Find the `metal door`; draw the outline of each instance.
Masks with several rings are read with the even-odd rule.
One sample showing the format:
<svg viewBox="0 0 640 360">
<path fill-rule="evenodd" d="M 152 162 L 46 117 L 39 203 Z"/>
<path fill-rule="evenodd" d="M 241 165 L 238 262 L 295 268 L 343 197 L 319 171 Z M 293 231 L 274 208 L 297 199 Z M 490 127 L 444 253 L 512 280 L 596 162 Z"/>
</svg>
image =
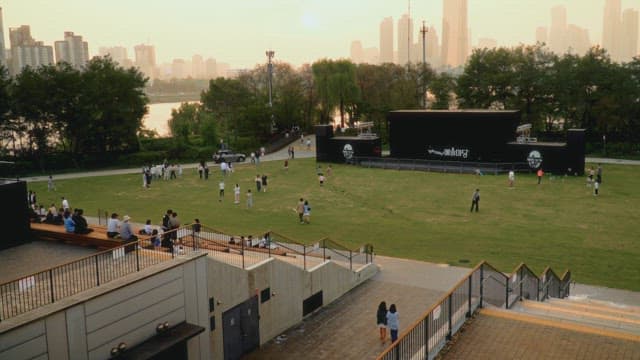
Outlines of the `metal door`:
<svg viewBox="0 0 640 360">
<path fill-rule="evenodd" d="M 259 346 L 259 325 L 258 302 L 258 297 L 256 296 L 228 310 L 222 314 L 223 330 L 224 360 L 233 360 L 240 359 L 241 356 L 251 351 Z"/>
</svg>

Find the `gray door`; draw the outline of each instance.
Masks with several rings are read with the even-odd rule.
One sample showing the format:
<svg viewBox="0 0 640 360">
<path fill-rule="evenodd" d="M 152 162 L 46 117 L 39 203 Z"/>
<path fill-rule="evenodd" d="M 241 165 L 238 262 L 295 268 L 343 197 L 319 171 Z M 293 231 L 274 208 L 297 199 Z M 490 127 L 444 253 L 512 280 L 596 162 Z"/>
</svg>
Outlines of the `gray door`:
<svg viewBox="0 0 640 360">
<path fill-rule="evenodd" d="M 251 351 L 259 346 L 259 325 L 258 302 L 258 297 L 256 296 L 230 309 L 222 314 L 223 330 L 224 356 L 225 360 L 233 360 L 240 359 L 241 356 Z"/>
</svg>

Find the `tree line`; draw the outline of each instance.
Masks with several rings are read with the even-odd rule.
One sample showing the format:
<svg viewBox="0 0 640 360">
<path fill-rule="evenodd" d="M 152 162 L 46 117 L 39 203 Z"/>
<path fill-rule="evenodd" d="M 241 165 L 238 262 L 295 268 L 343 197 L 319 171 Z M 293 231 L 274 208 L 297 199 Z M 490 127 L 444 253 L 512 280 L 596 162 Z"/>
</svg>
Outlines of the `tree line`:
<svg viewBox="0 0 640 360">
<path fill-rule="evenodd" d="M 16 159 L 38 163 L 43 170 L 47 161 L 53 161 L 61 154 L 76 166 L 88 161 L 104 159 L 115 153 L 132 152 L 138 151 L 142 117 L 146 112 L 147 99 L 144 89 L 147 79 L 135 68 L 124 69 L 107 57 L 91 59 L 81 70 L 64 63 L 33 68 L 28 67 L 13 78 L 8 78 L 6 68 L 0 67 L 0 140 L 2 144 L 2 156 L 7 157 L 10 153 Z"/>
</svg>

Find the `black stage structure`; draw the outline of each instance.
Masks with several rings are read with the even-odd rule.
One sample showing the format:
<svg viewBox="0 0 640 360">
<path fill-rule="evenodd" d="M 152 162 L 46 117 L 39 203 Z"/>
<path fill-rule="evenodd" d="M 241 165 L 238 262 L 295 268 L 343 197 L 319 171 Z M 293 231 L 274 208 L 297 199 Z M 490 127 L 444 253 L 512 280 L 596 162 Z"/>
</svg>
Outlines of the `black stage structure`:
<svg viewBox="0 0 640 360">
<path fill-rule="evenodd" d="M 3 219 L 3 228 L 2 237 L 0 240 L 0 250 L 24 244 L 31 240 L 27 196 L 27 187 L 26 182 L 13 179 L 0 179 L 0 198 L 3 204 L 0 208 L 0 218 Z"/>
<path fill-rule="evenodd" d="M 317 161 L 364 163 L 368 166 L 390 167 L 401 169 L 406 168 L 419 170 L 472 172 L 482 169 L 497 173 L 511 170 L 526 171 L 535 171 L 541 168 L 547 173 L 580 175 L 584 174 L 585 133 L 583 129 L 568 129 L 566 142 L 540 142 L 529 136 L 528 131 L 532 126 L 518 126 L 520 119 L 520 111 L 499 110 L 401 110 L 389 112 L 387 116 L 389 132 L 390 154 L 389 158 L 382 158 L 379 151 L 380 139 L 376 137 L 374 144 L 372 134 L 362 137 L 333 137 L 333 128 L 329 125 L 316 126 L 317 152 Z"/>
</svg>

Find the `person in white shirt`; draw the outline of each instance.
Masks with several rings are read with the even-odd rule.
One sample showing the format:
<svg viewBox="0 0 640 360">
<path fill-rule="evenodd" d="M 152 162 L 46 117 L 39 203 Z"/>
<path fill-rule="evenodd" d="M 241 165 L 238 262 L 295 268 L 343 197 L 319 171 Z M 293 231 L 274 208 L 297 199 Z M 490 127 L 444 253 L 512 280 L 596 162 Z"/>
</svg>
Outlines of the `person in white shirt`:
<svg viewBox="0 0 640 360">
<path fill-rule="evenodd" d="M 111 217 L 108 221 L 107 226 L 107 235 L 109 238 L 113 238 L 120 234 L 119 233 L 118 229 L 119 225 L 118 214 L 114 213 L 112 213 Z"/>
<path fill-rule="evenodd" d="M 239 184 L 236 184 L 234 188 L 234 204 L 239 204 L 240 202 L 240 188 Z"/>
<path fill-rule="evenodd" d="M 509 171 L 508 175 L 509 187 L 513 187 L 514 186 L 515 178 L 515 174 L 513 170 L 512 170 L 510 171 Z"/>
<path fill-rule="evenodd" d="M 62 208 L 66 211 L 70 209 L 69 203 L 67 199 L 64 197 L 62 197 Z"/>
<path fill-rule="evenodd" d="M 224 180 L 221 180 L 219 183 L 219 201 L 221 202 L 223 200 L 224 196 L 224 189 L 225 187 Z"/>
</svg>

